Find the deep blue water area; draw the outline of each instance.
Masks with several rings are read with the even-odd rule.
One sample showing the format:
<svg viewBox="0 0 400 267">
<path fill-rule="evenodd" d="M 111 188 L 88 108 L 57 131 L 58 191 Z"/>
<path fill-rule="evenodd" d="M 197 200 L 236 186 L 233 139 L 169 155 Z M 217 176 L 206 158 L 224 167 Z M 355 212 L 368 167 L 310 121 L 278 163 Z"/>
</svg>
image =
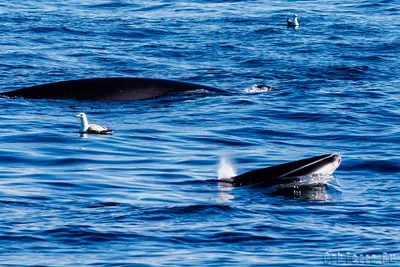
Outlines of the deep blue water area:
<svg viewBox="0 0 400 267">
<path fill-rule="evenodd" d="M 400 265 L 400 89 L 400 7 L 395 0 L 367 1 L 187 1 L 58 1 L 9 1 L 0 2 L 0 92 L 51 82 L 73 79 L 101 77 L 140 77 L 172 79 L 203 84 L 227 90 L 229 94 L 198 91 L 139 101 L 90 101 L 0 98 L 0 266 L 266 266 L 366 266 L 379 264 L 393 266 Z M 326 185 L 290 189 L 286 194 L 273 188 L 247 187 L 227 188 L 213 181 L 225 173 L 238 173 L 325 153 L 337 153 L 343 159 L 331 182 Z M 74 115 L 85 111 L 90 121 L 116 130 L 112 135 L 79 135 L 79 121 Z M 296 13 L 301 27 L 286 28 L 286 19 Z M 273 86 L 273 91 L 258 89 L 252 85 Z"/>
</svg>

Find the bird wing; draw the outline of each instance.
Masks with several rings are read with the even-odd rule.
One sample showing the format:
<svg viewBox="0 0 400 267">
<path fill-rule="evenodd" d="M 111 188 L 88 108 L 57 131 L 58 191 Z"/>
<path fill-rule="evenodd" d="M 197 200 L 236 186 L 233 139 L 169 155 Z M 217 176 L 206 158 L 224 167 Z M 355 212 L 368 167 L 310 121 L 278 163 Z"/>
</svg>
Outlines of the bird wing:
<svg viewBox="0 0 400 267">
<path fill-rule="evenodd" d="M 87 132 L 94 133 L 104 133 L 113 132 L 113 131 L 107 128 L 94 124 L 90 124 L 88 127 Z"/>
</svg>

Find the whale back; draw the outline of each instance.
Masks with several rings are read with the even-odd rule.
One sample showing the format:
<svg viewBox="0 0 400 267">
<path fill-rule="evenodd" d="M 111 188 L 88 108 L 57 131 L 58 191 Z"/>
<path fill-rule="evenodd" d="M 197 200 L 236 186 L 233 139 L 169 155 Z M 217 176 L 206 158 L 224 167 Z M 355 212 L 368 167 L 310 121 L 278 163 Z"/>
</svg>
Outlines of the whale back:
<svg viewBox="0 0 400 267">
<path fill-rule="evenodd" d="M 224 91 L 211 87 L 197 84 L 178 81 L 161 79 L 135 78 L 95 78 L 91 79 L 87 79 L 63 81 L 34 86 L 7 92 L 1 93 L 1 95 L 9 97 L 19 97 L 35 99 L 63 99 L 86 100 L 134 100 L 152 98 L 172 93 L 197 90 L 202 89 L 209 91 Z"/>
</svg>

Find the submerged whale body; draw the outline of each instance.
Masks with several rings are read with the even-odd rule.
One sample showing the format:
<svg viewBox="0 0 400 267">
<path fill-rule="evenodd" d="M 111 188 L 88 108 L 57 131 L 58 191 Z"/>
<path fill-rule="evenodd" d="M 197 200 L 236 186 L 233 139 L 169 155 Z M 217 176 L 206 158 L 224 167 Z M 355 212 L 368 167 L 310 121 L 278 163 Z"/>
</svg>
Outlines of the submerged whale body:
<svg viewBox="0 0 400 267">
<path fill-rule="evenodd" d="M 179 81 L 160 79 L 138 78 L 122 78 L 99 78 L 75 80 L 64 81 L 34 86 L 7 92 L 0 93 L 0 95 L 10 97 L 20 97 L 34 99 L 63 99 L 86 100 L 135 100 L 152 98 L 169 94 L 174 93 L 197 90 L 201 89 L 214 92 L 225 92 L 222 90 L 207 86 Z"/>
<path fill-rule="evenodd" d="M 333 154 L 327 154 L 300 160 L 282 164 L 260 169 L 250 171 L 228 179 L 222 180 L 222 182 L 230 182 L 234 187 L 258 184 L 262 184 L 267 186 L 271 186 L 281 184 L 287 184 L 299 181 L 299 176 L 306 176 L 314 174 L 318 174 L 329 175 L 333 173 L 341 163 L 341 157 Z"/>
</svg>

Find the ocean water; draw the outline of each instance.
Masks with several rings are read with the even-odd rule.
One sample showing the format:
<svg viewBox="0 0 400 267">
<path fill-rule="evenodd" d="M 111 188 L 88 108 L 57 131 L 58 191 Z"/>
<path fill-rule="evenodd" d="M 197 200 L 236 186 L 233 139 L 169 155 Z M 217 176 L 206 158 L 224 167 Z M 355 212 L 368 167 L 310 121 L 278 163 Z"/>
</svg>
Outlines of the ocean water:
<svg viewBox="0 0 400 267">
<path fill-rule="evenodd" d="M 400 265 L 400 107 L 400 37 L 399 4 L 395 1 L 219 1 L 99 1 L 20 1 L 10 0 L 0 4 L 0 92 L 40 84 L 71 79 L 102 77 L 140 77 L 173 79 L 203 84 L 228 90 L 227 95 L 205 92 L 193 92 L 140 101 L 97 101 L 0 99 L 0 266 L 11 266 L 341 266 Z M 230 188 L 211 181 L 220 177 L 326 153 L 338 153 L 344 160 L 327 185 L 290 188 L 283 193 L 275 188 L 246 187 Z M 78 133 L 79 122 L 74 114 L 86 112 L 90 121 L 115 129 L 115 134 L 82 136 Z M 286 18 L 298 13 L 300 28 L 286 28 Z M 253 85 L 273 86 L 273 91 L 256 89 Z"/>
</svg>

